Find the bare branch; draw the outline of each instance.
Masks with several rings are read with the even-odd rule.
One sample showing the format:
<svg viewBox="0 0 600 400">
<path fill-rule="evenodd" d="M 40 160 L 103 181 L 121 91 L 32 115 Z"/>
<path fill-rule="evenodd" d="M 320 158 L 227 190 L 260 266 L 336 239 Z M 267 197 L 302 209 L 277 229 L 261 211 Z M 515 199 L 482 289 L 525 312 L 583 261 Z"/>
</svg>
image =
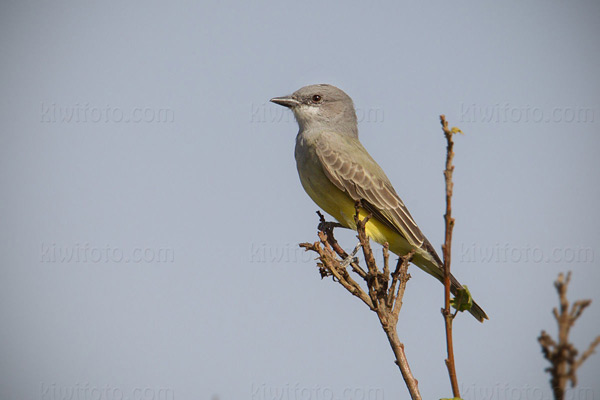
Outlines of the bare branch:
<svg viewBox="0 0 600 400">
<path fill-rule="evenodd" d="M 308 251 L 309 250 L 313 251 L 319 254 L 319 259 L 322 263 L 317 265 L 321 268 L 325 268 L 330 274 L 334 276 L 341 285 L 352 294 L 362 300 L 370 309 L 374 309 L 374 305 L 369 297 L 360 286 L 349 275 L 345 269 L 341 268 L 339 260 L 334 257 L 325 249 L 320 246 L 319 242 L 312 243 L 302 243 L 298 245 Z"/>
<path fill-rule="evenodd" d="M 460 394 L 456 372 L 453 349 L 452 328 L 452 324 L 455 314 L 451 312 L 450 306 L 451 272 L 451 251 L 452 235 L 455 221 L 452 217 L 452 208 L 451 204 L 453 192 L 453 183 L 452 178 L 454 167 L 452 163 L 454 155 L 453 146 L 453 134 L 459 130 L 455 128 L 451 129 L 448 127 L 448 123 L 444 115 L 440 115 L 440 120 L 447 143 L 446 167 L 444 172 L 446 189 L 446 211 L 444 216 L 445 224 L 445 241 L 442 247 L 443 252 L 444 286 L 444 306 L 442 313 L 444 317 L 447 348 L 447 358 L 445 361 L 448 371 L 454 398 L 460 398 Z"/>
<path fill-rule="evenodd" d="M 595 353 L 595 349 L 599 344 L 600 346 L 600 335 L 599 335 L 590 344 L 588 348 L 575 363 L 574 365 L 574 369 L 577 370 L 586 360 L 589 356 Z"/>
<path fill-rule="evenodd" d="M 558 342 L 553 339 L 543 330 L 538 338 L 542 351 L 543 356 L 552 364 L 546 370 L 551 376 L 550 383 L 554 394 L 555 400 L 564 400 L 567 384 L 570 380 L 572 388 L 577 385 L 577 370 L 595 350 L 600 343 L 600 335 L 595 339 L 584 353 L 577 359 L 578 351 L 573 344 L 569 342 L 569 337 L 570 329 L 586 308 L 591 304 L 591 300 L 579 300 L 573 303 L 569 311 L 569 302 L 566 295 L 568 286 L 571 278 L 571 272 L 567 272 L 566 278 L 561 272 L 554 284 L 559 297 L 560 310 L 554 306 L 552 312 L 557 322 L 558 328 Z"/>
<path fill-rule="evenodd" d="M 591 300 L 587 299 L 588 300 L 581 300 L 574 302 L 569 317 L 573 323 L 580 317 L 585 308 L 589 306 L 591 304 Z"/>
<path fill-rule="evenodd" d="M 394 288 L 390 289 L 390 292 L 393 296 L 392 300 L 393 306 L 392 313 L 395 320 L 397 321 L 401 307 L 402 307 L 402 301 L 407 282 L 410 278 L 410 274 L 408 274 L 408 267 L 411 260 L 416 250 L 411 250 L 411 252 L 404 257 L 400 257 L 398 265 L 400 267 L 396 269 L 395 273 L 396 279 L 395 277 L 396 282 L 399 282 L 398 289 L 394 296 Z"/>
<path fill-rule="evenodd" d="M 325 221 L 323 215 L 319 213 L 320 221 L 318 231 L 319 242 L 312 243 L 301 243 L 300 247 L 318 254 L 318 266 L 322 277 L 331 276 L 350 293 L 363 301 L 372 311 L 376 312 L 396 358 L 395 363 L 399 368 L 412 399 L 421 399 L 418 387 L 418 382 L 414 377 L 409 367 L 404 348 L 397 335 L 397 325 L 398 317 L 406 284 L 410 276 L 407 271 L 408 266 L 413 255 L 414 251 L 405 257 L 401 257 L 395 271 L 390 274 L 389 261 L 389 246 L 385 245 L 383 249 L 384 266 L 382 271 L 377 267 L 375 258 L 365 229 L 370 217 L 360 218 L 361 206 L 358 201 L 355 208 L 355 219 L 359 242 L 357 247 L 362 247 L 367 269 L 362 268 L 358 263 L 350 259 L 351 255 L 341 248 L 332 233 L 339 224 Z M 348 264 L 355 274 L 360 277 L 366 286 L 366 290 L 353 279 L 347 268 Z"/>
<path fill-rule="evenodd" d="M 318 210 L 317 212 L 320 218 L 320 222 L 318 228 L 322 232 L 324 232 L 327 236 L 327 242 L 338 255 L 343 259 L 347 259 L 349 256 L 338 243 L 334 236 L 333 231 L 334 227 L 342 226 L 338 223 L 330 222 L 325 221 L 324 217 Z M 352 261 L 350 265 L 356 274 L 357 273 L 362 279 L 366 278 L 366 273 L 358 263 Z"/>
</svg>

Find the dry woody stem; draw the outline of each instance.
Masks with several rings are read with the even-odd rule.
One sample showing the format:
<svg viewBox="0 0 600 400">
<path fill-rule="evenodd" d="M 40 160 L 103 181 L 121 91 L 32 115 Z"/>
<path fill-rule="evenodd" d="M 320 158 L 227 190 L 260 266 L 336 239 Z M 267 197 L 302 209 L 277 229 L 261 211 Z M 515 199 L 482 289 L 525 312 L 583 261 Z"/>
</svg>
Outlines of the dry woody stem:
<svg viewBox="0 0 600 400">
<path fill-rule="evenodd" d="M 587 349 L 581 356 L 577 357 L 579 352 L 569 340 L 570 329 L 586 308 L 591 304 L 591 300 L 579 300 L 574 302 L 571 307 L 566 295 L 571 276 L 569 271 L 565 277 L 561 272 L 554 284 L 558 294 L 560 306 L 559 308 L 553 308 L 553 313 L 558 325 L 558 343 L 553 338 L 543 330 L 538 338 L 544 356 L 552 365 L 545 370 L 551 375 L 550 383 L 556 400 L 564 400 L 567 384 L 570 380 L 572 388 L 577 385 L 576 371 L 595 350 L 600 343 L 600 335 L 593 340 Z"/>
<path fill-rule="evenodd" d="M 451 203 L 453 192 L 453 183 L 452 178 L 454 167 L 452 163 L 454 155 L 453 146 L 454 148 L 453 136 L 458 130 L 449 128 L 448 123 L 444 115 L 440 115 L 440 120 L 447 143 L 447 151 L 446 164 L 444 173 L 446 189 L 446 209 L 444 217 L 445 223 L 445 241 L 442 246 L 443 254 L 444 284 L 444 306 L 442 313 L 444 317 L 447 348 L 447 357 L 445 361 L 448 371 L 454 398 L 460 398 L 460 395 L 455 365 L 453 348 L 452 331 L 452 324 L 455 314 L 452 313 L 450 308 L 451 268 L 451 251 L 452 235 L 455 221 L 452 217 L 452 210 Z"/>
<path fill-rule="evenodd" d="M 322 278 L 330 276 L 350 293 L 358 298 L 376 313 L 396 358 L 395 363 L 399 368 L 410 394 L 412 400 L 421 399 L 418 387 L 418 381 L 414 378 L 408 363 L 403 344 L 400 340 L 397 333 L 397 322 L 407 281 L 409 280 L 408 267 L 414 251 L 399 259 L 393 271 L 390 270 L 388 244 L 384 245 L 383 252 L 383 271 L 378 267 L 365 228 L 370 217 L 359 218 L 360 202 L 355 205 L 356 210 L 355 219 L 358 234 L 359 244 L 350 255 L 341 248 L 334 236 L 333 231 L 339 224 L 325 221 L 324 216 L 318 212 L 320 219 L 318 235 L 320 241 L 312 243 L 301 243 L 300 247 L 318 254 L 317 264 Z M 361 247 L 367 269 L 362 268 L 354 256 Z M 363 286 L 358 282 L 363 282 Z"/>
</svg>

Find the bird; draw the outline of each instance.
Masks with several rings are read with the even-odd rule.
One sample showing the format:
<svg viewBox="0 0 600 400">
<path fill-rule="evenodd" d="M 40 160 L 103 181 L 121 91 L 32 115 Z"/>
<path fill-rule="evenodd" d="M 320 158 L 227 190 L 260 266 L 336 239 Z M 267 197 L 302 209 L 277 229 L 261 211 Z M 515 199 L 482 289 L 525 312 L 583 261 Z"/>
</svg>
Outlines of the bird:
<svg viewBox="0 0 600 400">
<path fill-rule="evenodd" d="M 300 181 L 307 194 L 319 207 L 332 216 L 344 227 L 356 230 L 355 213 L 356 202 L 360 201 L 359 215 L 361 219 L 371 215 L 365 227 L 368 237 L 381 244 L 388 243 L 390 251 L 399 256 L 404 256 L 414 250 L 411 262 L 443 283 L 444 276 L 443 263 L 433 247 L 418 226 L 382 169 L 359 141 L 357 117 L 352 98 L 340 89 L 330 84 L 316 84 L 300 88 L 291 95 L 271 98 L 271 102 L 289 108 L 293 113 L 299 127 L 295 147 L 295 158 Z M 469 311 L 478 321 L 482 322 L 489 317 L 474 301 Z M 451 291 L 455 296 L 463 287 L 455 277 L 451 275 Z"/>
</svg>

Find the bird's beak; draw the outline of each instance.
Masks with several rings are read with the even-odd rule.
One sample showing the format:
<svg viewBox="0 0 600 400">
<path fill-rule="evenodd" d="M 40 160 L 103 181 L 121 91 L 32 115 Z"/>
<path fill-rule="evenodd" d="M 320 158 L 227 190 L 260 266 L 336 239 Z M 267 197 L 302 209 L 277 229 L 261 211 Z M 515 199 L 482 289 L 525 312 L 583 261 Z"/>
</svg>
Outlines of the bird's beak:
<svg viewBox="0 0 600 400">
<path fill-rule="evenodd" d="M 286 96 L 282 97 L 277 97 L 270 99 L 270 101 L 276 104 L 287 107 L 288 108 L 293 108 L 299 105 L 301 103 L 300 102 L 290 96 Z"/>
</svg>

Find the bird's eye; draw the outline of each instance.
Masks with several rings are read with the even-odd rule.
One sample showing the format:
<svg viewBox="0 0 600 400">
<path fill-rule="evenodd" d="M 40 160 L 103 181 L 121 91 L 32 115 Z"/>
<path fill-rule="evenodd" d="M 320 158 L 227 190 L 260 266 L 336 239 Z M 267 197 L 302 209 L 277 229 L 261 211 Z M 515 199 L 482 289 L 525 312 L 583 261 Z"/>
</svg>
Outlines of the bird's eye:
<svg viewBox="0 0 600 400">
<path fill-rule="evenodd" d="M 312 98 L 312 102 L 315 103 L 320 103 L 322 100 L 322 96 L 318 95 L 313 95 Z"/>
</svg>

